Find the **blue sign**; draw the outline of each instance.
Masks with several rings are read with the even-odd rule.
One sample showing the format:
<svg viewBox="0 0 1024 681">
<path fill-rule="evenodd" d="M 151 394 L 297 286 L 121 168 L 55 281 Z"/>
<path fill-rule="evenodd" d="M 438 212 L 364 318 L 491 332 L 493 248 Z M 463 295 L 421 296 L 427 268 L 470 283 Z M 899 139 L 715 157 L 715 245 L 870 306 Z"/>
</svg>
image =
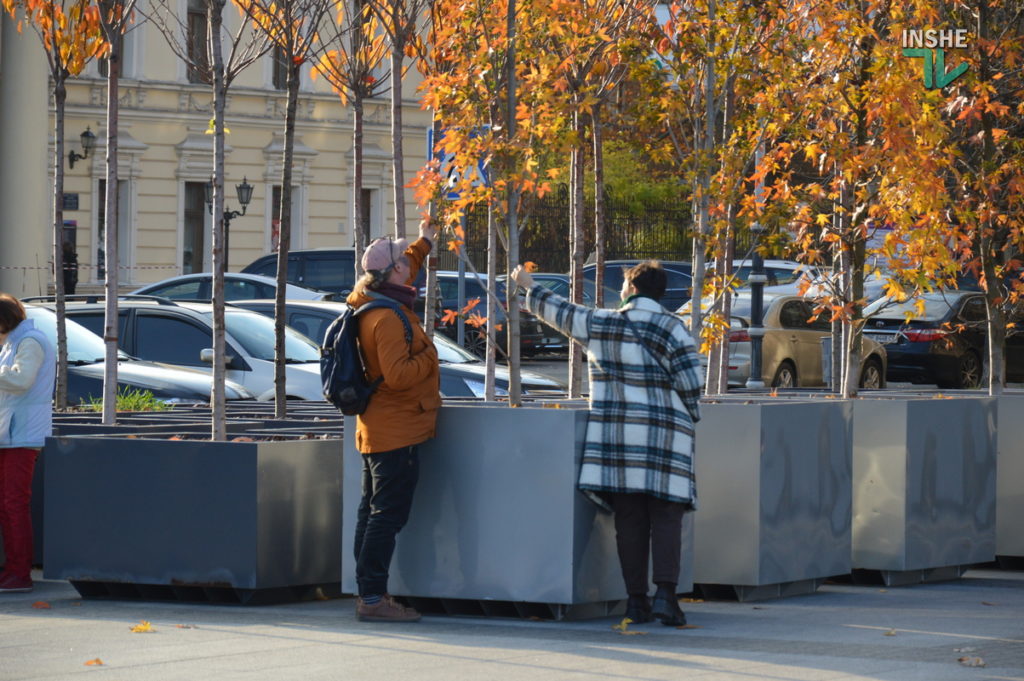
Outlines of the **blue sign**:
<svg viewBox="0 0 1024 681">
<path fill-rule="evenodd" d="M 456 200 L 460 198 L 461 194 L 457 189 L 463 181 L 464 177 L 470 180 L 472 187 L 488 186 L 489 179 L 485 161 L 481 160 L 467 172 L 455 165 L 455 154 L 442 149 L 436 152 L 434 151 L 433 126 L 427 132 L 428 159 L 436 158 L 440 161 L 439 172 L 444 180 L 444 185 L 446 189 L 445 196 L 446 200 Z M 481 132 L 486 131 L 486 127 L 477 129 Z M 473 136 L 481 134 L 474 130 Z M 444 135 L 442 131 L 441 138 L 443 144 Z"/>
</svg>

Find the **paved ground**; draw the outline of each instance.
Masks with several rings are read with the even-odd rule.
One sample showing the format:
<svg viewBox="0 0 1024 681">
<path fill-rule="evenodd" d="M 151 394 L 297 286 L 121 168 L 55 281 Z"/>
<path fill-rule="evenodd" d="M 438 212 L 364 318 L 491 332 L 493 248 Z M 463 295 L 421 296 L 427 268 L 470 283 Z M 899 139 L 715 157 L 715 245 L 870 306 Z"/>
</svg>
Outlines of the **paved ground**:
<svg viewBox="0 0 1024 681">
<path fill-rule="evenodd" d="M 35 593 L 0 595 L 0 680 L 69 679 L 81 674 L 136 681 L 183 680 L 318 679 L 427 680 L 584 679 L 751 680 L 1024 681 L 1024 572 L 972 570 L 961 581 L 896 588 L 826 584 L 816 594 L 760 603 L 708 602 L 683 603 L 695 628 L 680 630 L 656 624 L 628 628 L 626 636 L 613 629 L 615 618 L 570 623 L 426 616 L 420 623 L 403 625 L 362 624 L 355 621 L 353 601 L 348 598 L 291 605 L 259 607 L 101 601 L 82 601 L 66 582 L 38 581 Z M 154 633 L 131 633 L 130 627 L 149 620 Z M 86 665 L 99 658 L 103 665 Z"/>
</svg>

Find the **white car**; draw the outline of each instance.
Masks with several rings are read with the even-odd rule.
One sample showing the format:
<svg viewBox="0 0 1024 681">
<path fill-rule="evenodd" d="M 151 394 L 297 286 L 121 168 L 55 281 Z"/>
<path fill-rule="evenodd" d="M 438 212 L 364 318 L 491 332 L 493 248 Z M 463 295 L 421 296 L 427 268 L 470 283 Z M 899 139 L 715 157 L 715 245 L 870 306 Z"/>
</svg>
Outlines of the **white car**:
<svg viewBox="0 0 1024 681">
<path fill-rule="evenodd" d="M 134 357 L 151 361 L 191 367 L 210 372 L 213 359 L 212 340 L 212 305 L 207 303 L 176 303 L 126 299 L 119 301 L 120 331 L 118 340 L 120 349 Z M 274 375 L 275 334 L 273 320 L 263 315 L 228 305 L 225 311 L 225 341 L 228 355 L 227 378 L 244 386 L 260 400 L 272 400 L 275 392 Z M 323 401 L 319 365 L 319 346 L 287 326 L 285 330 L 286 374 L 286 393 L 289 398 Z M 66 315 L 96 333 L 102 333 L 104 322 L 104 304 L 100 302 L 68 302 Z"/>
<path fill-rule="evenodd" d="M 172 277 L 159 282 L 147 285 L 133 292 L 132 295 L 149 295 L 184 301 L 212 301 L 212 273 L 197 273 Z M 274 278 L 262 275 L 239 273 L 225 273 L 224 298 L 227 301 L 258 298 L 276 298 L 277 282 Z M 313 290 L 286 283 L 286 298 L 290 300 L 318 300 L 329 299 L 332 294 Z"/>
</svg>

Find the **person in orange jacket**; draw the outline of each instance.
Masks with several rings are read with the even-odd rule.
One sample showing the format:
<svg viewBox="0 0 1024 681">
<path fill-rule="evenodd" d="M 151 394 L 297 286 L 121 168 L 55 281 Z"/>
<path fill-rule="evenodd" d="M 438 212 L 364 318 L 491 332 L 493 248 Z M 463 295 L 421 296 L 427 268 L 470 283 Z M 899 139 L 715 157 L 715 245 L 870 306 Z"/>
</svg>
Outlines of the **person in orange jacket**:
<svg viewBox="0 0 1024 681">
<path fill-rule="evenodd" d="M 437 235 L 428 220 L 420 224 L 420 238 L 410 245 L 405 239 L 377 238 L 365 249 L 361 263 L 365 272 L 346 301 L 355 308 L 382 296 L 397 302 L 412 327 L 412 340 L 407 340 L 406 327 L 395 309 L 374 307 L 359 316 L 359 342 L 368 376 L 384 378 L 364 412 L 357 417 L 356 445 L 363 458 L 362 497 L 357 516 L 354 550 L 358 588 L 357 617 L 363 621 L 416 621 L 421 617 L 416 610 L 399 604 L 387 592 L 388 575 L 397 535 L 408 519 L 419 474 L 418 445 L 434 436 L 438 410 L 441 404 L 438 353 L 412 308 L 418 292 L 412 285 Z"/>
</svg>

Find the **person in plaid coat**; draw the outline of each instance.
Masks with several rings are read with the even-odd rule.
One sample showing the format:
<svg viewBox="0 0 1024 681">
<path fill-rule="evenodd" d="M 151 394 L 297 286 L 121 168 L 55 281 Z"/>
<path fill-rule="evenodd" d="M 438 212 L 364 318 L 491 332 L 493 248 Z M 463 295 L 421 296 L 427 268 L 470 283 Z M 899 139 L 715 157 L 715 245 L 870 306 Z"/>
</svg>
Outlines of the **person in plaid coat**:
<svg viewBox="0 0 1024 681">
<path fill-rule="evenodd" d="M 693 462 L 695 424 L 699 419 L 703 377 L 695 343 L 680 319 L 658 303 L 666 287 L 666 273 L 655 260 L 625 270 L 619 310 L 594 309 L 572 303 L 539 284 L 520 265 L 511 276 L 526 292 L 526 308 L 544 322 L 587 347 L 590 387 L 590 410 L 578 487 L 601 504 L 607 504 L 614 511 L 618 554 L 629 597 L 626 616 L 638 624 L 658 617 L 666 626 L 686 624 L 675 591 L 679 573 L 683 514 L 697 507 Z M 653 602 L 648 599 L 648 557 L 653 554 L 653 578 L 657 588 Z"/>
</svg>

